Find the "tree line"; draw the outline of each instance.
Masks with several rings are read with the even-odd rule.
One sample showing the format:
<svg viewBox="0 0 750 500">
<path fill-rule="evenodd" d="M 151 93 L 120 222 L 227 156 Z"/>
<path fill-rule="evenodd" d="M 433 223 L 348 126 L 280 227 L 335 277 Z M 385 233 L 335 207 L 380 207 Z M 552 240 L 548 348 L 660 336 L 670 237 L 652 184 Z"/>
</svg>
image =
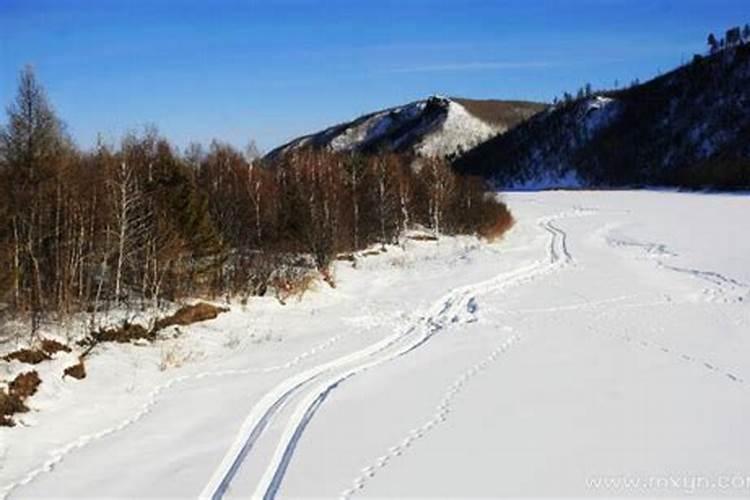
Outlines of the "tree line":
<svg viewBox="0 0 750 500">
<path fill-rule="evenodd" d="M 707 38 L 707 43 L 709 47 L 709 53 L 714 54 L 726 48 L 734 47 L 746 43 L 750 43 L 750 24 L 745 24 L 744 27 L 735 26 L 726 30 L 724 37 L 718 38 L 712 33 L 709 34 Z"/>
<path fill-rule="evenodd" d="M 364 156 L 309 150 L 289 154 L 270 164 L 244 155 L 231 146 L 214 140 L 207 149 L 195 144 L 180 152 L 154 129 L 128 134 L 116 145 L 99 144 L 88 152 L 74 146 L 30 67 L 21 72 L 17 96 L 7 109 L 7 125 L 0 129 L 0 299 L 2 313 L 28 319 L 34 332 L 45 319 L 86 311 L 93 318 L 112 308 L 149 307 L 187 297 L 249 296 L 292 287 L 302 276 L 314 270 L 333 283 L 330 271 L 333 259 L 376 244 L 397 243 L 407 230 L 418 225 L 443 234 L 478 233 L 487 236 L 500 235 L 513 221 L 505 206 L 487 194 L 481 179 L 457 176 L 443 159 L 427 158 L 415 169 L 412 159 L 389 153 Z"/>
</svg>

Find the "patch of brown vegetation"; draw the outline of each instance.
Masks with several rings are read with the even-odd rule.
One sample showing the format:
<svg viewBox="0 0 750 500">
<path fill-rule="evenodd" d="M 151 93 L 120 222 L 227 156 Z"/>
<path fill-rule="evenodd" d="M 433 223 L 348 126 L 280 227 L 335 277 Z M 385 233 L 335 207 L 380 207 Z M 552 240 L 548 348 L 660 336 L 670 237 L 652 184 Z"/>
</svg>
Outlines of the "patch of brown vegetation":
<svg viewBox="0 0 750 500">
<path fill-rule="evenodd" d="M 8 361 L 16 360 L 22 363 L 31 364 L 38 364 L 51 358 L 45 351 L 38 349 L 24 348 L 10 353 L 4 356 L 2 359 Z"/>
<path fill-rule="evenodd" d="M 522 101 L 480 100 L 460 98 L 451 98 L 456 102 L 462 105 L 469 113 L 482 120 L 493 124 L 503 126 L 509 129 L 539 112 L 549 107 L 547 104 L 534 102 Z"/>
<path fill-rule="evenodd" d="M 9 394 L 4 390 L 0 390 L 0 426 L 13 427 L 15 424 L 11 417 L 16 413 L 20 413 L 28 411 L 28 407 L 24 405 L 23 401 L 16 397 Z"/>
<path fill-rule="evenodd" d="M 153 340 L 155 337 L 155 333 L 149 331 L 141 325 L 130 323 L 126 321 L 123 325 L 117 328 L 103 329 L 93 333 L 92 336 L 94 343 L 107 342 L 129 343 L 134 340 L 140 339 Z"/>
<path fill-rule="evenodd" d="M 153 331 L 155 332 L 164 328 L 175 325 L 184 326 L 203 321 L 214 319 L 220 314 L 230 310 L 227 308 L 221 307 L 202 302 L 195 304 L 182 307 L 172 315 L 156 321 Z"/>
<path fill-rule="evenodd" d="M 41 379 L 36 371 L 30 371 L 18 375 L 9 385 L 9 393 L 11 397 L 15 397 L 22 401 L 36 393 L 38 387 L 41 383 Z"/>
<path fill-rule="evenodd" d="M 356 257 L 351 253 L 345 253 L 343 254 L 339 254 L 336 256 L 336 260 L 339 261 L 352 262 L 356 262 Z"/>
<path fill-rule="evenodd" d="M 41 350 L 50 356 L 51 356 L 58 352 L 71 352 L 71 348 L 55 340 L 49 339 L 42 339 L 41 344 Z"/>
<path fill-rule="evenodd" d="M 409 239 L 417 241 L 437 241 L 438 239 L 436 236 L 432 235 L 411 235 L 413 236 L 409 236 Z"/>
<path fill-rule="evenodd" d="M 79 362 L 76 364 L 68 367 L 64 369 L 63 377 L 68 376 L 80 380 L 86 378 L 86 371 L 84 363 L 82 358 L 79 358 Z"/>
<path fill-rule="evenodd" d="M 7 391 L 0 389 L 0 426 L 12 427 L 16 424 L 11 417 L 17 413 L 27 412 L 29 409 L 24 403 L 25 400 L 36 392 L 41 381 L 36 371 L 31 371 L 19 375 L 10 383 Z"/>
<path fill-rule="evenodd" d="M 510 212 L 504 204 L 487 204 L 484 211 L 483 215 L 486 222 L 480 226 L 478 232 L 481 237 L 491 242 L 500 238 L 512 227 L 515 222 Z"/>
</svg>

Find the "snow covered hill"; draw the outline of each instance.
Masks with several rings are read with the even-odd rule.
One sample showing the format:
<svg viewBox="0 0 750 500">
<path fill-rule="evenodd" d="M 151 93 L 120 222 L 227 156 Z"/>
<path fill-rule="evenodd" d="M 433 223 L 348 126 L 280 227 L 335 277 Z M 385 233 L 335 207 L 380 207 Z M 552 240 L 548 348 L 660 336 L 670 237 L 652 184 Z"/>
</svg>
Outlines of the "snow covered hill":
<svg viewBox="0 0 750 500">
<path fill-rule="evenodd" d="M 448 156 L 461 153 L 496 135 L 506 131 L 544 108 L 542 104 L 527 102 L 459 99 L 434 96 L 429 98 L 366 115 L 352 121 L 334 126 L 319 132 L 296 139 L 270 152 L 266 157 L 273 158 L 293 150 L 306 147 L 327 148 L 336 151 L 374 152 L 383 150 L 413 153 L 419 156 Z"/>
<path fill-rule="evenodd" d="M 750 188 L 750 42 L 704 57 L 698 56 L 690 63 L 643 84 L 563 103 L 535 116 L 506 134 L 489 140 L 456 160 L 457 170 L 492 178 L 505 187 L 539 187 L 665 185 L 743 189 Z"/>
<path fill-rule="evenodd" d="M 745 229 L 750 197 L 656 192 L 548 192 L 505 195 L 518 223 L 503 240 L 489 245 L 468 237 L 406 242 L 360 260 L 355 270 L 349 262 L 336 262 L 337 288 L 323 286 L 301 301 L 282 305 L 270 298 L 255 298 L 212 321 L 195 324 L 152 345 L 108 344 L 86 361 L 89 377 L 81 381 L 51 376 L 27 402 L 31 409 L 14 428 L 0 428 L 0 498 L 305 498 L 698 497 L 748 497 L 750 391 L 750 233 Z M 162 364 L 167 355 L 177 352 L 181 363 Z"/>
</svg>

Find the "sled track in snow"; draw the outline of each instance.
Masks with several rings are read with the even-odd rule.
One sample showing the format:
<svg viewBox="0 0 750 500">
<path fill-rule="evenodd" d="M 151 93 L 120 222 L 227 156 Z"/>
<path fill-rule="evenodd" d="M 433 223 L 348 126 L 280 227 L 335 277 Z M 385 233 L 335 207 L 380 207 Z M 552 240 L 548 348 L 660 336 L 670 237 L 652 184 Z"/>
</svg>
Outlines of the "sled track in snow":
<svg viewBox="0 0 750 500">
<path fill-rule="evenodd" d="M 199 498 L 216 500 L 221 499 L 228 491 L 243 462 L 263 434 L 269 421 L 296 395 L 300 398 L 285 425 L 272 457 L 256 486 L 252 498 L 274 499 L 278 492 L 297 445 L 306 427 L 328 395 L 347 379 L 377 366 L 405 355 L 425 344 L 437 333 L 453 325 L 475 320 L 476 296 L 528 282 L 562 268 L 572 262 L 572 257 L 568 251 L 565 232 L 553 224 L 553 220 L 573 215 L 582 215 L 581 210 L 570 214 L 564 213 L 541 219 L 537 222 L 550 236 L 547 262 L 537 262 L 517 270 L 499 275 L 485 281 L 454 289 L 442 297 L 415 323 L 382 340 L 363 349 L 309 369 L 282 382 L 264 396 L 253 408 L 243 423 L 234 441 L 201 493 Z"/>
<path fill-rule="evenodd" d="M 50 472 L 62 462 L 66 456 L 97 441 L 118 433 L 148 415 L 159 402 L 161 394 L 176 385 L 192 380 L 198 380 L 210 377 L 220 377 L 252 374 L 270 373 L 294 367 L 309 358 L 329 348 L 343 337 L 343 334 L 338 334 L 314 346 L 282 364 L 259 368 L 231 369 L 205 372 L 175 377 L 149 391 L 146 401 L 137 412 L 116 425 L 91 434 L 86 434 L 50 452 L 50 457 L 40 465 L 24 474 L 20 479 L 0 487 L 0 499 L 4 500 L 17 488 L 29 484 L 41 474 Z"/>
</svg>

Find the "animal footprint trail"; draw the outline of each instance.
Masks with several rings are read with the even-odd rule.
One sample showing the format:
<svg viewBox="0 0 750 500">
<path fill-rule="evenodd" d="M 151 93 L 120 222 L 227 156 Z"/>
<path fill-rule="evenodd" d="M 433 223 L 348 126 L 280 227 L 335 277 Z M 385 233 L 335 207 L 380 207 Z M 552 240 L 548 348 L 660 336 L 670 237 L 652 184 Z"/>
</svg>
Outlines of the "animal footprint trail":
<svg viewBox="0 0 750 500">
<path fill-rule="evenodd" d="M 711 372 L 722 375 L 726 378 L 735 383 L 744 384 L 744 379 L 727 370 L 720 368 L 712 362 L 704 360 L 692 355 L 686 353 L 682 353 L 663 345 L 645 340 L 638 340 L 637 342 L 630 336 L 626 334 L 622 334 L 610 333 L 609 336 L 626 343 L 634 344 L 644 349 L 653 349 L 661 353 L 666 354 L 678 361 L 684 363 L 694 363 L 698 366 Z"/>
<path fill-rule="evenodd" d="M 436 407 L 435 413 L 422 425 L 409 431 L 406 437 L 388 449 L 388 453 L 379 457 L 372 463 L 361 469 L 360 474 L 352 481 L 352 487 L 342 492 L 340 496 L 341 500 L 347 500 L 363 489 L 368 481 L 376 475 L 378 470 L 387 466 L 389 462 L 401 456 L 418 440 L 422 438 L 433 429 L 446 421 L 453 410 L 453 401 L 459 395 L 470 380 L 484 370 L 498 358 L 521 340 L 520 335 L 513 335 L 495 349 L 481 361 L 471 366 L 458 377 L 447 389 L 443 397 Z"/>
</svg>

